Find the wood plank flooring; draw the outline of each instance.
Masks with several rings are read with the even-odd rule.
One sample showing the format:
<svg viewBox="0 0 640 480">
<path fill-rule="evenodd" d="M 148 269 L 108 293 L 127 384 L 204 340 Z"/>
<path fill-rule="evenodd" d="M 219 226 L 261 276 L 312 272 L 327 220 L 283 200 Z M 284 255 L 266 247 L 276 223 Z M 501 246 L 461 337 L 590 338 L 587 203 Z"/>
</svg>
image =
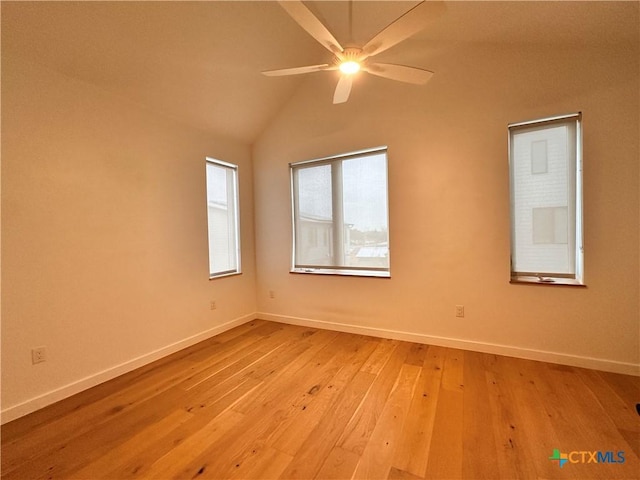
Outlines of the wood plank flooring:
<svg viewBox="0 0 640 480">
<path fill-rule="evenodd" d="M 232 479 L 352 479 L 532 479 L 640 478 L 640 417 L 634 407 L 640 400 L 640 378 L 485 354 L 280 324 L 256 320 L 6 425 L 2 426 L 2 479 Z M 555 449 L 568 457 L 565 463 L 550 459 Z"/>
</svg>

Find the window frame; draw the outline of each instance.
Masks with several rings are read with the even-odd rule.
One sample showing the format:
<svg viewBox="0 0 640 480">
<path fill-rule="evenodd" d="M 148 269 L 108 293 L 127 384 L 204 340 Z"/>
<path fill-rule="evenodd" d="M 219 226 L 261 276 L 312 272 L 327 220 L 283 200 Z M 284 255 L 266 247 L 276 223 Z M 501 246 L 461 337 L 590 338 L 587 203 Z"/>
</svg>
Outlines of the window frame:
<svg viewBox="0 0 640 480">
<path fill-rule="evenodd" d="M 233 215 L 232 228 L 234 233 L 234 237 L 232 241 L 234 245 L 233 251 L 235 255 L 235 268 L 217 271 L 212 272 L 211 263 L 211 248 L 210 229 L 211 219 L 209 213 L 209 198 L 208 184 L 206 185 L 207 199 L 207 229 L 208 247 L 209 269 L 209 280 L 242 274 L 241 251 L 240 211 L 239 186 L 239 169 L 238 165 L 209 157 L 205 158 L 205 177 L 207 180 L 207 167 L 211 165 L 225 170 L 232 173 L 232 180 L 230 183 L 233 188 L 232 194 L 227 193 L 227 203 L 233 205 Z"/>
<path fill-rule="evenodd" d="M 584 287 L 584 260 L 583 173 L 582 128 L 582 112 L 575 113 L 510 124 L 508 126 L 508 148 L 510 207 L 510 266 L 511 278 L 510 283 L 520 283 L 554 285 L 563 285 Z M 515 190 L 513 147 L 513 134 L 519 132 L 530 131 L 548 126 L 569 125 L 570 124 L 573 129 L 573 153 L 569 172 L 574 176 L 567 180 L 567 186 L 572 188 L 567 208 L 573 210 L 569 214 L 575 223 L 569 241 L 573 247 L 574 263 L 573 273 L 545 272 L 527 272 L 513 271 L 516 246 L 516 236 L 515 231 L 516 219 L 515 204 L 514 200 Z"/>
<path fill-rule="evenodd" d="M 389 226 L 389 179 L 388 175 L 389 167 L 388 150 L 386 146 L 371 148 L 315 159 L 289 163 L 290 177 L 291 205 L 292 211 L 292 248 L 290 273 L 350 276 L 385 278 L 391 278 L 391 254 Z M 386 182 L 385 189 L 387 240 L 388 255 L 387 260 L 387 267 L 376 267 L 340 266 L 297 264 L 296 259 L 297 248 L 296 243 L 296 221 L 299 217 L 296 195 L 297 189 L 295 171 L 305 167 L 340 164 L 346 160 L 369 156 L 383 154 L 385 161 L 385 172 Z M 335 199 L 342 196 L 341 188 L 335 189 L 335 183 L 337 182 L 335 170 L 332 169 L 331 183 L 332 187 L 332 203 L 335 203 Z M 332 217 L 332 224 L 342 221 L 342 210 L 334 205 L 332 211 L 338 218 Z M 341 242 L 342 233 L 333 240 L 334 245 Z"/>
</svg>

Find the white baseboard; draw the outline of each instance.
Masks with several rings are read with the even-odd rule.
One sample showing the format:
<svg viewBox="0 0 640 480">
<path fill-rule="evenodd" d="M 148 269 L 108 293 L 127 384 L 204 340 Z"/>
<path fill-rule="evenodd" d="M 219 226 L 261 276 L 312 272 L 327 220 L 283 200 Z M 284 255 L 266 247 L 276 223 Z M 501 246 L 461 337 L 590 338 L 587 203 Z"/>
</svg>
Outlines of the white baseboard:
<svg viewBox="0 0 640 480">
<path fill-rule="evenodd" d="M 248 314 L 162 348 L 84 378 L 16 405 L 8 407 L 0 412 L 0 424 L 5 423 L 23 416 L 100 384 L 235 327 L 259 318 L 265 320 L 282 323 L 392 339 L 514 357 L 624 374 L 640 376 L 640 365 L 604 359 L 567 354 L 459 339 L 348 324 L 259 312 Z"/>
<path fill-rule="evenodd" d="M 124 374 L 207 339 L 235 327 L 251 321 L 257 318 L 255 312 L 240 317 L 164 347 L 110 368 L 89 376 L 16 405 L 8 407 L 0 412 L 0 423 L 2 424 L 18 418 L 85 390 Z"/>
<path fill-rule="evenodd" d="M 324 321 L 282 315 L 257 312 L 256 318 L 282 323 L 337 331 L 420 343 L 513 357 L 559 364 L 630 375 L 640 376 L 640 365 L 604 359 L 531 349 L 459 339 L 426 335 L 415 333 Z"/>
</svg>

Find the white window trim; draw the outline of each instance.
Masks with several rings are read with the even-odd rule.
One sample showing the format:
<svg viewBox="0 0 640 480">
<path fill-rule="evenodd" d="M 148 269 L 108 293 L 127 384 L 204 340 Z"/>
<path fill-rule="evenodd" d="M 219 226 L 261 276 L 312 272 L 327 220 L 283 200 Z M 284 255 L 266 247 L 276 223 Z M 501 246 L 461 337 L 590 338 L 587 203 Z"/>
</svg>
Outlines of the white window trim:
<svg viewBox="0 0 640 480">
<path fill-rule="evenodd" d="M 238 275 L 242 274 L 241 251 L 240 212 L 239 189 L 239 183 L 238 166 L 234 164 L 208 157 L 206 157 L 206 164 L 211 164 L 229 169 L 233 172 L 233 191 L 234 211 L 235 211 L 233 228 L 235 233 L 235 248 L 236 262 L 237 264 L 235 269 L 217 272 L 213 272 L 209 271 L 209 280 Z M 207 222 L 209 222 L 208 211 L 207 212 Z"/>
<path fill-rule="evenodd" d="M 361 267 L 338 267 L 307 265 L 296 265 L 296 219 L 298 216 L 295 195 L 296 190 L 294 176 L 294 170 L 301 165 L 312 164 L 315 166 L 326 164 L 332 164 L 339 160 L 345 160 L 351 158 L 356 158 L 368 155 L 380 153 L 384 153 L 387 160 L 387 171 L 388 169 L 388 150 L 387 146 L 381 146 L 342 154 L 297 162 L 289 163 L 290 175 L 291 207 L 292 209 L 292 244 L 291 263 L 292 267 L 289 273 L 332 275 L 369 277 L 390 278 L 390 260 L 391 255 L 390 238 L 388 238 L 389 246 L 389 268 Z M 388 190 L 388 171 L 387 174 L 387 181 L 386 198 L 387 206 L 389 205 Z M 387 227 L 389 224 L 389 213 L 387 208 Z M 339 194 L 336 190 L 332 190 L 334 196 Z"/>
<path fill-rule="evenodd" d="M 510 184 L 510 205 L 511 269 L 511 283 L 520 283 L 550 285 L 586 286 L 584 282 L 584 277 L 583 194 L 583 161 L 582 138 L 582 112 L 575 113 L 516 123 L 508 124 L 508 149 Z M 537 127 L 549 124 L 558 124 L 565 123 L 570 120 L 575 122 L 575 154 L 576 158 L 575 173 L 575 230 L 574 234 L 575 264 L 575 273 L 571 275 L 546 272 L 513 272 L 513 259 L 515 244 L 514 231 L 513 227 L 515 220 L 513 206 L 514 205 L 512 151 L 512 131 L 525 129 L 531 127 Z"/>
</svg>

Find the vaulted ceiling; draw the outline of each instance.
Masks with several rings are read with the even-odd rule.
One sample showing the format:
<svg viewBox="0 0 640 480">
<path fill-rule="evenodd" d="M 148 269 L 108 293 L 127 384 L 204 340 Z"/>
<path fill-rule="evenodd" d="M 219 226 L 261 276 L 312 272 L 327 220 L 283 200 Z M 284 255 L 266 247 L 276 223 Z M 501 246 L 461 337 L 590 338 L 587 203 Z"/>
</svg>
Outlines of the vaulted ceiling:
<svg viewBox="0 0 640 480">
<path fill-rule="evenodd" d="M 266 70 L 331 62 L 331 54 L 299 27 L 275 1 L 148 2 L 10 2 L 2 1 L 2 54 L 18 56 L 69 76 L 94 84 L 102 89 L 194 127 L 250 143 L 255 140 L 298 88 L 308 81 L 306 75 L 291 77 L 265 77 L 259 72 Z M 456 52 L 463 52 L 477 45 L 529 46 L 539 44 L 577 48 L 596 48 L 603 45 L 624 47 L 638 44 L 637 5 L 631 2 L 463 2 L 444 2 L 444 13 L 426 21 L 423 31 L 383 53 L 376 59 L 393 63 L 405 63 L 437 72 L 456 60 Z M 400 1 L 361 1 L 305 2 L 343 44 L 362 44 L 417 3 Z M 321 72 L 309 75 L 323 75 L 334 84 L 333 72 Z M 367 88 L 375 88 L 376 82 L 367 82 Z"/>
</svg>

